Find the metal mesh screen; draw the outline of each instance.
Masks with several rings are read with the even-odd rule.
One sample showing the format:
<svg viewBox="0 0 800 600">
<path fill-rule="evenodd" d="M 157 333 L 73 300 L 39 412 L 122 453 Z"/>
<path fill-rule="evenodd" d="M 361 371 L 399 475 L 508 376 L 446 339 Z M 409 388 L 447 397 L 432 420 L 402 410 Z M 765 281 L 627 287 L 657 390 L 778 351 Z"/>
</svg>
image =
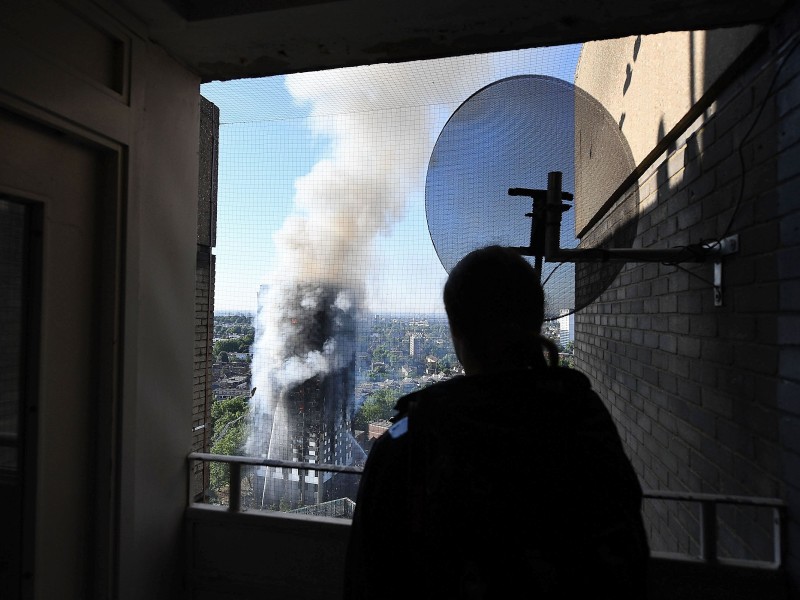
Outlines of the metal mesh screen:
<svg viewBox="0 0 800 600">
<path fill-rule="evenodd" d="M 265 79 L 206 83 L 200 93 L 219 108 L 220 131 L 216 246 L 214 388 L 212 453 L 245 454 L 283 461 L 352 465 L 362 463 L 371 443 L 367 425 L 361 432 L 359 409 L 368 402 L 391 408 L 397 396 L 457 373 L 457 363 L 447 327 L 441 295 L 447 275 L 431 240 L 425 206 L 426 172 L 433 148 L 446 122 L 468 97 L 497 79 L 535 73 L 565 81 L 573 79 L 580 49 L 579 45 L 430 61 L 354 68 Z M 279 467 L 257 468 L 247 475 L 245 504 L 261 508 L 294 509 L 354 495 L 354 482 L 345 478 Z M 219 501 L 224 501 L 224 473 L 212 470 L 211 479 Z M 367 423 L 386 416 L 364 413 Z"/>
</svg>

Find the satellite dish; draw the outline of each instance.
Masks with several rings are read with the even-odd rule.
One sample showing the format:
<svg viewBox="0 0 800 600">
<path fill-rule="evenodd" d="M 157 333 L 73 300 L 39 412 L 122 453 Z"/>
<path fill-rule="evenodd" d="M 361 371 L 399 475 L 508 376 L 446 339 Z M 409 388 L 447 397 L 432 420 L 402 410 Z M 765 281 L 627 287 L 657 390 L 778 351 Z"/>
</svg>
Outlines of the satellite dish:
<svg viewBox="0 0 800 600">
<path fill-rule="evenodd" d="M 571 258 L 556 262 L 544 262 L 524 250 L 534 248 L 533 229 L 542 225 L 549 172 L 560 172 L 562 201 L 559 248 L 572 249 L 579 245 L 576 235 L 635 167 L 632 153 L 616 122 L 600 103 L 580 88 L 558 78 L 538 75 L 521 75 L 498 80 L 477 91 L 459 106 L 442 129 L 430 157 L 426 178 L 425 201 L 428 229 L 439 259 L 448 273 L 463 256 L 475 249 L 492 244 L 519 248 L 540 271 L 546 298 L 546 319 L 551 320 L 584 308 L 609 286 L 622 267 L 622 262 L 585 263 Z M 614 206 L 621 216 L 604 236 L 593 239 L 592 248 L 631 248 L 638 220 L 638 189 Z M 538 211 L 533 192 L 541 192 Z"/>
</svg>

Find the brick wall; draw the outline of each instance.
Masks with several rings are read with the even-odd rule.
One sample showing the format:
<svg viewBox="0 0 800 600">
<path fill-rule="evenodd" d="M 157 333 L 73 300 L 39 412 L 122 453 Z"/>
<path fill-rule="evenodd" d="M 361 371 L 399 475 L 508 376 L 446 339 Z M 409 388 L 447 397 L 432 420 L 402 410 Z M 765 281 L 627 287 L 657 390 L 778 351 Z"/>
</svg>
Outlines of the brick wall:
<svg viewBox="0 0 800 600">
<path fill-rule="evenodd" d="M 789 504 L 789 570 L 795 582 L 800 581 L 800 542 L 798 488 L 800 484 L 800 244 L 800 49 L 791 37 L 800 24 L 797 8 L 791 8 L 768 32 L 769 49 L 725 88 L 713 103 L 640 179 L 633 193 L 638 195 L 639 211 L 634 248 L 675 248 L 737 234 L 740 251 L 722 260 L 723 306 L 714 306 L 712 262 L 669 265 L 653 262 L 626 263 L 598 299 L 576 314 L 575 365 L 589 376 L 612 412 L 645 488 L 783 498 Z M 721 510 L 720 552 L 723 556 L 769 559 L 772 552 L 771 515 L 765 511 Z M 653 549 L 697 553 L 699 534 L 695 510 L 648 501 L 646 511 Z M 580 243 L 587 248 L 603 240 L 602 232 L 624 220 L 623 211 L 610 212 Z M 577 269 L 576 289 L 580 289 L 583 269 Z"/>
<path fill-rule="evenodd" d="M 207 452 L 209 448 L 210 424 L 210 409 L 213 397 L 212 390 L 212 357 L 215 275 L 215 257 L 211 251 L 215 245 L 216 221 L 219 109 L 214 104 L 200 96 L 201 108 L 199 174 L 197 253 L 196 266 L 195 297 L 195 337 L 192 426 L 193 430 L 192 452 Z M 195 463 L 192 472 L 191 495 L 196 498 L 208 487 L 208 463 Z"/>
</svg>

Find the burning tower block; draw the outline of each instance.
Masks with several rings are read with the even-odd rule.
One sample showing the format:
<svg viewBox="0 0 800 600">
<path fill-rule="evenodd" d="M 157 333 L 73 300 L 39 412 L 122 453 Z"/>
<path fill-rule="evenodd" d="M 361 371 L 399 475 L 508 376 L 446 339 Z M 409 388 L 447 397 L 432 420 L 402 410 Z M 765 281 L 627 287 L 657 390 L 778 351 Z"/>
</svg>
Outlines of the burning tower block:
<svg viewBox="0 0 800 600">
<path fill-rule="evenodd" d="M 352 435 L 355 380 L 356 301 L 351 290 L 332 285 L 295 284 L 261 287 L 256 325 L 256 350 L 253 361 L 253 378 L 257 391 L 253 402 L 248 454 L 284 461 L 350 465 L 359 449 Z M 263 467 L 256 470 L 256 504 L 263 508 L 291 509 L 345 497 L 353 497 L 358 483 L 356 476 L 285 467 Z"/>
</svg>

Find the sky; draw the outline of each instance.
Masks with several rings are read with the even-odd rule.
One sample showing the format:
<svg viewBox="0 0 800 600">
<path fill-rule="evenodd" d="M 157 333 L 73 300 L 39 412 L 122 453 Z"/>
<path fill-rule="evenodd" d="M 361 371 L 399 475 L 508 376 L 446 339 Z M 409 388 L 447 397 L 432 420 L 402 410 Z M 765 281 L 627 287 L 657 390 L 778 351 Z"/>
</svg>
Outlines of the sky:
<svg viewBox="0 0 800 600">
<path fill-rule="evenodd" d="M 201 94 L 220 108 L 215 304 L 215 312 L 256 312 L 259 287 L 281 280 L 328 283 L 352 288 L 366 310 L 379 313 L 442 314 L 441 290 L 447 275 L 427 227 L 426 184 L 432 153 L 447 123 L 467 99 L 500 79 L 521 75 L 546 75 L 572 83 L 581 46 L 575 45 L 424 61 L 376 65 L 267 78 L 202 84 Z"/>
</svg>

